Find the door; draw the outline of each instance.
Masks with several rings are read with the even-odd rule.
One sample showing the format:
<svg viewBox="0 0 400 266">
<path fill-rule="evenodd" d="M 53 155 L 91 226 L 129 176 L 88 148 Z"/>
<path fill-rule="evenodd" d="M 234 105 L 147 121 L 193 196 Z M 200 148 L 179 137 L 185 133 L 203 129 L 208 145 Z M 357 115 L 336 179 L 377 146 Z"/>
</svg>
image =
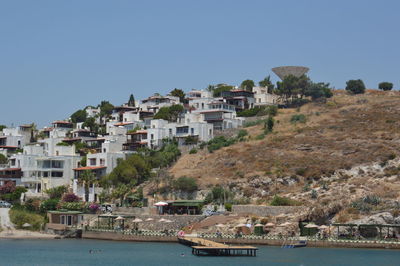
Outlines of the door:
<svg viewBox="0 0 400 266">
<path fill-rule="evenodd" d="M 67 217 L 67 225 L 70 226 L 72 225 L 72 217 L 73 216 L 69 215 Z"/>
</svg>

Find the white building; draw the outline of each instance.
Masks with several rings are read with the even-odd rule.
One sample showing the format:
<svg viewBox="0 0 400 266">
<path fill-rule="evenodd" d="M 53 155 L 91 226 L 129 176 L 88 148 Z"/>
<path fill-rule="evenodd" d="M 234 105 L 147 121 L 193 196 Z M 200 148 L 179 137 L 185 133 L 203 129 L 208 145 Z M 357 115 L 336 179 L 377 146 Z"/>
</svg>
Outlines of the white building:
<svg viewBox="0 0 400 266">
<path fill-rule="evenodd" d="M 255 100 L 255 106 L 270 105 L 278 104 L 279 100 L 279 96 L 268 92 L 268 87 L 253 87 L 253 91 Z"/>
<path fill-rule="evenodd" d="M 21 168 L 22 174 L 21 182 L 28 190 L 28 196 L 39 196 L 43 194 L 45 190 L 63 185 L 69 186 L 72 184 L 73 174 L 73 168 L 78 167 L 81 157 L 75 154 L 74 146 L 57 146 L 54 152 L 60 155 L 56 156 L 47 156 L 43 145 L 35 144 L 37 145 L 28 145 L 24 148 L 23 152 L 12 156 L 10 159 L 10 167 Z"/>
<path fill-rule="evenodd" d="M 13 128 L 4 128 L 0 134 L 0 146 L 5 148 L 8 147 L 13 147 L 21 149 L 22 148 L 27 144 L 30 142 L 32 126 L 30 125 L 21 125 L 21 126 Z"/>
</svg>

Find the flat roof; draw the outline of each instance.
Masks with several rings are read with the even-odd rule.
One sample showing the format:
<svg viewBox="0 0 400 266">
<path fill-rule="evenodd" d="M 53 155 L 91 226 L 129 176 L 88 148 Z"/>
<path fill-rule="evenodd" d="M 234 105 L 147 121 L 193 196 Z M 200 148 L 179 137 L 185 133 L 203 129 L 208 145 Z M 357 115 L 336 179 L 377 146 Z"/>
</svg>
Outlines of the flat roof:
<svg viewBox="0 0 400 266">
<path fill-rule="evenodd" d="M 61 210 L 57 210 L 59 211 L 48 211 L 48 213 L 55 214 L 83 214 L 83 212 L 77 211 Z"/>
</svg>

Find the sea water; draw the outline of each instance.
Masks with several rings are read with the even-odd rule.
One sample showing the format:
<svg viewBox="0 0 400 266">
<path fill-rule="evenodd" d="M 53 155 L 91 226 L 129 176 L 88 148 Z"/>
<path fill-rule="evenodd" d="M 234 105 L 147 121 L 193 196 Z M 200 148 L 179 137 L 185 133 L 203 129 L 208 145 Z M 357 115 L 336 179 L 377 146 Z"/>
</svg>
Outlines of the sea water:
<svg viewBox="0 0 400 266">
<path fill-rule="evenodd" d="M 282 249 L 278 247 L 258 246 L 257 257 L 227 257 L 195 256 L 191 254 L 191 248 L 175 243 L 161 243 L 127 242 L 75 239 L 51 240 L 10 240 L 0 239 L 0 265 L 10 266 L 15 265 L 117 265 L 204 265 L 212 266 L 217 265 L 321 265 L 383 265 L 388 266 L 393 265 L 400 266 L 400 251 L 396 250 L 320 248 L 312 248 Z"/>
</svg>

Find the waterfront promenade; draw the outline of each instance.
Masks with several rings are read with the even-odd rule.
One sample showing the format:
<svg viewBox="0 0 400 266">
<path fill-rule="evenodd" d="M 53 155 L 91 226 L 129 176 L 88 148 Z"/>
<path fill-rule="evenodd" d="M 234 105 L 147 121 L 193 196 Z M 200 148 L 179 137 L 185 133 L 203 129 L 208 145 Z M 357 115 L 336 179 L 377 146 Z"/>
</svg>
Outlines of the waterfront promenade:
<svg viewBox="0 0 400 266">
<path fill-rule="evenodd" d="M 132 230 L 119 231 L 115 230 L 97 229 L 93 228 L 88 230 L 83 230 L 82 238 L 123 241 L 157 242 L 178 242 L 177 232 L 173 231 L 166 232 L 162 231 L 143 231 L 140 233 L 130 231 Z M 285 238 L 281 238 L 277 236 L 268 236 L 264 235 L 260 236 L 252 235 L 245 235 L 241 237 L 236 237 L 233 235 L 224 234 L 220 237 L 218 237 L 214 234 L 201 234 L 193 236 L 221 243 L 236 245 L 260 245 L 281 246 L 285 243 L 296 242 L 301 239 L 297 237 Z M 396 241 L 374 240 L 360 240 L 338 239 L 331 238 L 324 240 L 313 238 L 308 238 L 308 247 L 343 248 L 371 248 L 394 249 L 400 249 L 400 242 Z"/>
</svg>

